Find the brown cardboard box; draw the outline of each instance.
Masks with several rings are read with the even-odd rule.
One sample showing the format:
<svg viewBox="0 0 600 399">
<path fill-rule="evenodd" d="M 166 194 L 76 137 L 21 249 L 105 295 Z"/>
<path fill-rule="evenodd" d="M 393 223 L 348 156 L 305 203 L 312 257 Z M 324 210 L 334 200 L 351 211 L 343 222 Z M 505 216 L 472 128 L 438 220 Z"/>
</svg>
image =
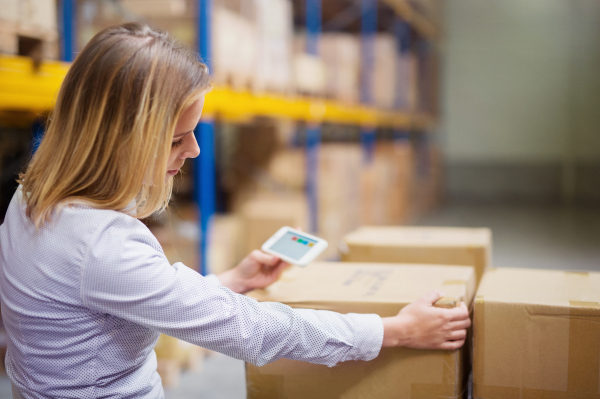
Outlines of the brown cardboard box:
<svg viewBox="0 0 600 399">
<path fill-rule="evenodd" d="M 486 272 L 477 294 L 474 307 L 474 397 L 482 399 L 531 398 L 541 399 L 570 398 L 600 398 L 600 273 L 585 273 L 544 270 L 498 268 Z"/>
<path fill-rule="evenodd" d="M 318 188 L 318 235 L 329 242 L 329 246 L 320 256 L 320 260 L 330 260 L 339 254 L 339 247 L 344 235 L 360 226 L 359 212 L 360 200 L 360 186 L 356 181 L 361 172 L 362 150 L 358 144 L 350 143 L 324 143 L 320 150 L 319 173 L 317 180 Z"/>
<path fill-rule="evenodd" d="M 454 351 L 421 350 L 405 348 L 384 348 L 376 359 L 369 362 L 359 361 L 342 362 L 331 368 L 299 361 L 282 359 L 262 367 L 247 364 L 246 371 L 248 398 L 324 399 L 339 398 L 349 399 L 368 398 L 384 399 L 389 398 L 411 399 L 454 398 L 462 397 L 465 373 L 465 349 Z M 429 265 L 344 264 L 331 262 L 315 262 L 304 268 L 295 268 L 286 273 L 279 282 L 264 290 L 253 291 L 248 295 L 261 301 L 278 301 L 293 307 L 331 310 L 343 313 L 376 313 L 383 317 L 396 315 L 400 309 L 434 288 L 444 291 L 447 296 L 438 302 L 438 306 L 453 307 L 461 300 L 470 303 L 474 294 L 474 273 L 472 267 Z"/>
<path fill-rule="evenodd" d="M 410 205 L 409 200 L 411 192 L 413 168 L 413 151 L 409 142 L 381 142 L 376 144 L 372 161 L 364 162 L 360 173 L 362 189 L 360 193 L 360 220 L 362 225 L 399 225 L 408 221 Z"/>
<path fill-rule="evenodd" d="M 344 241 L 346 245 L 341 259 L 345 262 L 388 262 L 451 265 L 466 265 L 475 267 L 477 283 L 481 280 L 482 275 L 491 262 L 491 230 L 486 228 L 417 227 L 390 227 L 386 226 L 376 227 L 364 226 L 345 236 Z"/>
</svg>

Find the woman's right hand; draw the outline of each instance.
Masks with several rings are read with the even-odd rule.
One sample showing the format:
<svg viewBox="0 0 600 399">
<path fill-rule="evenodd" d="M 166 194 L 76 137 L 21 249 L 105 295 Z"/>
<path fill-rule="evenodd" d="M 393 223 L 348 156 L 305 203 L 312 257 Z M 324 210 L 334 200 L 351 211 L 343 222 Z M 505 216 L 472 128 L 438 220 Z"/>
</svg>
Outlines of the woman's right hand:
<svg viewBox="0 0 600 399">
<path fill-rule="evenodd" d="M 451 309 L 438 308 L 434 307 L 435 302 L 444 296 L 435 289 L 402 309 L 397 316 L 382 318 L 384 327 L 384 337 L 382 347 L 388 347 L 401 346 L 424 349 L 436 349 L 453 350 L 462 347 L 466 338 L 466 330 L 471 324 L 468 310 L 463 301 L 459 307 Z"/>
</svg>

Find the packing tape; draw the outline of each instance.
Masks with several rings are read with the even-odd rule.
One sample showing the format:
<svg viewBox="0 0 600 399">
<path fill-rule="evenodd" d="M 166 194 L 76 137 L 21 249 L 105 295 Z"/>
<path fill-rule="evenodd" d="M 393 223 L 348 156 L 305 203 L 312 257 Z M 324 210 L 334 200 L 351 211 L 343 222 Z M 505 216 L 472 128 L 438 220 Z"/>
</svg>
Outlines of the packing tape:
<svg viewBox="0 0 600 399">
<path fill-rule="evenodd" d="M 485 385 L 483 380 L 484 372 L 484 351 L 474 348 L 474 398 L 497 399 L 511 398 L 528 399 L 600 399 L 600 302 L 570 301 L 569 316 L 569 327 L 567 391 L 557 391 L 516 387 L 506 387 Z M 484 342 L 484 299 L 481 295 L 475 298 L 474 336 L 473 342 Z"/>
</svg>

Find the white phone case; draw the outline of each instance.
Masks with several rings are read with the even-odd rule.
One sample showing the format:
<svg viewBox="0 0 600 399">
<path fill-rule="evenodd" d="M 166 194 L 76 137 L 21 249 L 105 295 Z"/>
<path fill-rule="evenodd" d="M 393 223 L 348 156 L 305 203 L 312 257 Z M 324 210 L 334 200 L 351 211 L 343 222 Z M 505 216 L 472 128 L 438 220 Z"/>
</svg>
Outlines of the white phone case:
<svg viewBox="0 0 600 399">
<path fill-rule="evenodd" d="M 311 262 L 328 247 L 328 242 L 320 238 L 289 227 L 282 227 L 270 238 L 263 244 L 261 248 L 264 252 L 277 256 L 288 263 L 300 266 L 306 266 Z"/>
</svg>

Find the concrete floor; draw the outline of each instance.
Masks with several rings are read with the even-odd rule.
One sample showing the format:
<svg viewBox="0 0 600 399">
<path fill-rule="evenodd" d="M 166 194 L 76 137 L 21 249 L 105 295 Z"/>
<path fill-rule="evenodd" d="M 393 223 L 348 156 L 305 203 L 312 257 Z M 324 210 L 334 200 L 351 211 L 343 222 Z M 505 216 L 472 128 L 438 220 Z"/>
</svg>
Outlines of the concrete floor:
<svg viewBox="0 0 600 399">
<path fill-rule="evenodd" d="M 575 209 L 503 206 L 455 206 L 446 207 L 422 219 L 419 224 L 433 226 L 490 227 L 493 232 L 493 267 L 520 267 L 600 271 L 600 209 Z M 217 354 L 207 358 L 201 370 L 184 373 L 179 388 L 166 391 L 166 399 L 245 399 L 244 367 L 243 362 Z M 10 398 L 10 384 L 6 377 L 0 377 L 0 399 Z"/>
</svg>

